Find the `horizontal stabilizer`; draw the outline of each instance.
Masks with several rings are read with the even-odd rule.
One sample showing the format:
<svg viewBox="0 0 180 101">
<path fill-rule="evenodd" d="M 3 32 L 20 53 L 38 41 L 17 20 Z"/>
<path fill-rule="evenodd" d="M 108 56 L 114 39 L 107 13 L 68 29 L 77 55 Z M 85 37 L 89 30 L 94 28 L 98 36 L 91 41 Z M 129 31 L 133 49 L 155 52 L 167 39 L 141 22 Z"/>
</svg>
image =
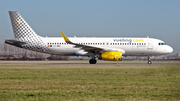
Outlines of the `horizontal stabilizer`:
<svg viewBox="0 0 180 101">
<path fill-rule="evenodd" d="M 5 42 L 7 44 L 14 45 L 14 46 L 22 48 L 22 45 L 27 44 L 26 42 L 20 41 L 13 39 L 6 39 Z"/>
<path fill-rule="evenodd" d="M 22 44 L 20 45 L 24 44 L 28 44 L 26 42 L 20 41 L 13 39 L 6 39 L 5 41 L 11 42 L 13 43 Z"/>
</svg>

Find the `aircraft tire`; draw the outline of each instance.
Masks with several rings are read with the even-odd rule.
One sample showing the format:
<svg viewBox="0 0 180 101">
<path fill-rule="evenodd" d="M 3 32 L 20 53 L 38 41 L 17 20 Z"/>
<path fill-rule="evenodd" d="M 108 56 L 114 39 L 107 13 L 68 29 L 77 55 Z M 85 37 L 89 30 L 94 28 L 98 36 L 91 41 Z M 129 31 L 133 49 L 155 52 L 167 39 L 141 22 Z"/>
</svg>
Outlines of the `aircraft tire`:
<svg viewBox="0 0 180 101">
<path fill-rule="evenodd" d="M 153 63 L 150 61 L 148 61 L 148 64 L 151 65 Z"/>
<path fill-rule="evenodd" d="M 90 59 L 89 62 L 91 64 L 96 64 L 97 60 L 96 62 L 96 59 Z"/>
</svg>

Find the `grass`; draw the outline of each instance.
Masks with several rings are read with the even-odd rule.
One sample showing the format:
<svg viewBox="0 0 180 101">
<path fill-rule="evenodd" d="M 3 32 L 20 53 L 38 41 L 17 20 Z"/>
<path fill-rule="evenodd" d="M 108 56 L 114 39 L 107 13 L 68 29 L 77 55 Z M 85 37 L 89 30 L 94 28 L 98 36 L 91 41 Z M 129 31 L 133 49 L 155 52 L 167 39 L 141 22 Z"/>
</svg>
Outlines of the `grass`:
<svg viewBox="0 0 180 101">
<path fill-rule="evenodd" d="M 91 100 L 99 101 L 103 100 L 107 101 L 112 100 L 118 101 L 120 100 L 124 101 L 129 100 L 141 101 L 158 100 L 180 100 L 180 65 L 179 61 L 174 63 L 164 63 L 166 64 L 157 63 L 152 65 L 142 64 L 98 64 L 94 65 L 84 64 L 58 64 L 54 65 L 52 64 L 48 65 L 38 64 L 0 64 L 0 100 L 21 100 L 39 100 L 43 101 L 50 100 L 58 100 L 93 101 Z"/>
</svg>

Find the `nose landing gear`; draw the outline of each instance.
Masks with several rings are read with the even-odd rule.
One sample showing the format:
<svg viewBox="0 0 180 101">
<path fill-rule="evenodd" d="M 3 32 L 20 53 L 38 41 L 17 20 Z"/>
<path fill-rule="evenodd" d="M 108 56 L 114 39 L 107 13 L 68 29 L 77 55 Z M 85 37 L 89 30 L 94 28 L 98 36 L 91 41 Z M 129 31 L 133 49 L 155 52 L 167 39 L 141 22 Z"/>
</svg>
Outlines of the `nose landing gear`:
<svg viewBox="0 0 180 101">
<path fill-rule="evenodd" d="M 152 63 L 150 57 L 148 55 L 148 64 L 151 65 Z"/>
</svg>

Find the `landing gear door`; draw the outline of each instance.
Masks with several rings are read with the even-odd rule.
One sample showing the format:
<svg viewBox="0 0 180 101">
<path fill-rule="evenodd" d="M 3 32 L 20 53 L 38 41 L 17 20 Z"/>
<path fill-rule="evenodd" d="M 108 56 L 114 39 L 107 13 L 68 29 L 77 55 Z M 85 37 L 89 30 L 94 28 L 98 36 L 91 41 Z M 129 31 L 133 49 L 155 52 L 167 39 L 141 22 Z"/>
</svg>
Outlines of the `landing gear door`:
<svg viewBox="0 0 180 101">
<path fill-rule="evenodd" d="M 153 40 L 149 39 L 147 41 L 147 49 L 153 49 Z"/>
</svg>

